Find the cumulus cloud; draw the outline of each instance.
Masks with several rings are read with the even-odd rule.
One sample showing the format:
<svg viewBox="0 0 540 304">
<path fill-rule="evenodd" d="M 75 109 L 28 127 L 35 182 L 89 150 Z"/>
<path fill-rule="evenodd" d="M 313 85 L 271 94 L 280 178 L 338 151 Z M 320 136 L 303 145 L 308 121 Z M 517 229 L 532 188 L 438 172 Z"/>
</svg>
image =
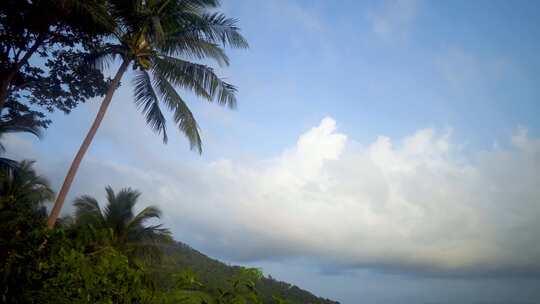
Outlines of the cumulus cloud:
<svg viewBox="0 0 540 304">
<path fill-rule="evenodd" d="M 80 175 L 77 189 L 92 189 L 113 177 L 115 186 L 130 185 L 143 191 L 145 201 L 159 204 L 167 215 L 166 220 L 180 239 L 188 240 L 193 246 L 235 261 L 251 261 L 297 257 L 312 258 L 336 269 L 371 268 L 426 273 L 469 275 L 475 274 L 528 275 L 538 276 L 540 272 L 540 242 L 537 233 L 540 229 L 540 140 L 530 138 L 525 129 L 519 129 L 506 145 L 482 151 L 465 151 L 454 141 L 450 130 L 422 129 L 398 141 L 381 135 L 369 145 L 361 145 L 338 131 L 335 120 L 328 117 L 299 137 L 295 145 L 273 158 L 249 163 L 227 159 L 200 165 L 161 163 L 152 158 L 152 163 L 141 163 L 136 167 L 89 159 L 85 173 Z"/>
<path fill-rule="evenodd" d="M 286 256 L 310 256 L 347 267 L 379 267 L 444 272 L 498 273 L 502 272 L 537 273 L 540 269 L 540 251 L 537 219 L 540 214 L 540 141 L 531 139 L 522 130 L 512 137 L 509 148 L 479 152 L 467 157 L 451 139 L 451 132 L 438 132 L 432 129 L 420 130 L 396 143 L 383 135 L 365 147 L 354 148 L 347 136 L 338 132 L 334 120 L 326 117 L 320 124 L 300 136 L 295 146 L 274 159 L 252 164 L 239 163 L 229 160 L 218 161 L 208 165 L 195 187 L 166 187 L 161 191 L 172 198 L 184 197 L 187 191 L 197 203 L 185 203 L 166 207 L 179 218 L 189 218 L 190 226 L 203 227 L 201 244 L 239 260 L 253 260 Z"/>
</svg>

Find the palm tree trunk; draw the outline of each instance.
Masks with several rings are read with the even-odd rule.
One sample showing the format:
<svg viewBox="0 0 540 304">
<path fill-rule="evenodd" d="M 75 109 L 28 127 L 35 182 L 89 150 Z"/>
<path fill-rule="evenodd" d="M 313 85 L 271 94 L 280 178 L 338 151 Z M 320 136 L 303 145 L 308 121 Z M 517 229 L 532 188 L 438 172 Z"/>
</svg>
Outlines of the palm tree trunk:
<svg viewBox="0 0 540 304">
<path fill-rule="evenodd" d="M 61 188 L 47 222 L 48 228 L 53 228 L 58 217 L 65 200 L 82 160 L 90 145 L 100 125 L 109 106 L 115 91 L 119 85 L 121 79 L 129 64 L 129 60 L 125 59 L 115 75 L 101 104 L 99 110 L 93 123 L 78 151 L 71 165 Z"/>
</svg>

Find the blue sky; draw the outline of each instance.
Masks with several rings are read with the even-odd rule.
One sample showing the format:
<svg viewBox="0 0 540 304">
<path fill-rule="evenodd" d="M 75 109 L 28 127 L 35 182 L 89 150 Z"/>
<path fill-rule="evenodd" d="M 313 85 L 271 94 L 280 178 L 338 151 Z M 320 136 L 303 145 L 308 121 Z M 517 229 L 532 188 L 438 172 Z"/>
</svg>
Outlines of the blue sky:
<svg viewBox="0 0 540 304">
<path fill-rule="evenodd" d="M 105 184 L 116 187 L 133 186 L 143 191 L 143 202 L 159 205 L 167 215 L 165 221 L 177 237 L 206 253 L 229 262 L 263 267 L 266 273 L 309 289 L 316 294 L 348 303 L 538 303 L 540 299 L 540 243 L 538 239 L 540 207 L 540 105 L 540 57 L 540 4 L 536 1 L 222 1 L 226 14 L 237 19 L 251 46 L 249 50 L 230 50 L 231 66 L 216 70 L 239 87 L 239 108 L 233 112 L 186 95 L 203 131 L 204 151 L 202 157 L 188 149 L 186 140 L 169 126 L 169 144 L 165 146 L 147 127 L 133 105 L 129 75 L 125 78 L 80 171 L 70 197 L 83 193 L 102 197 Z M 75 109 L 71 115 L 52 114 L 53 123 L 42 142 L 25 136 L 9 138 L 8 150 L 17 157 L 38 159 L 38 166 L 57 188 L 96 111 L 99 100 L 93 100 Z"/>
</svg>

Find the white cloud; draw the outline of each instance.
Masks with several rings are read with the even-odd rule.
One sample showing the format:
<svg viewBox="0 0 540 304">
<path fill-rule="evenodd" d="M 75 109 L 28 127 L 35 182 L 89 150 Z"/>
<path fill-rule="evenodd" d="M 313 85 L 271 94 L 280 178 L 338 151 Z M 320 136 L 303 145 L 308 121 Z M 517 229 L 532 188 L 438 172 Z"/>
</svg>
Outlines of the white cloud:
<svg viewBox="0 0 540 304">
<path fill-rule="evenodd" d="M 203 232 L 206 236 L 200 245 L 224 251 L 234 259 L 258 259 L 279 256 L 310 256 L 350 265 L 382 265 L 399 268 L 417 268 L 448 272 L 490 272 L 516 270 L 538 271 L 540 267 L 540 247 L 535 233 L 540 227 L 536 220 L 540 214 L 540 141 L 530 139 L 522 131 L 512 138 L 513 146 L 507 149 L 481 152 L 470 162 L 459 161 L 464 158 L 450 139 L 450 132 L 439 133 L 431 129 L 419 130 L 396 145 L 387 137 L 380 137 L 370 145 L 356 151 L 349 147 L 347 137 L 336 131 L 335 121 L 326 117 L 320 125 L 301 135 L 296 145 L 275 159 L 255 164 L 244 164 L 226 160 L 213 163 L 206 168 L 201 184 L 191 188 L 190 196 L 197 201 L 196 206 L 188 202 L 165 207 L 179 219 L 188 217 L 191 227 L 204 227 Z M 185 197 L 186 188 L 171 187 L 162 189 L 170 198 Z"/>
<path fill-rule="evenodd" d="M 291 257 L 308 257 L 339 267 L 368 267 L 453 274 L 476 273 L 518 273 L 539 275 L 540 271 L 540 243 L 537 234 L 540 228 L 540 140 L 529 138 L 525 129 L 519 129 L 507 145 L 466 155 L 451 138 L 451 131 L 439 132 L 433 129 L 420 130 L 398 141 L 380 135 L 373 143 L 361 147 L 336 129 L 336 122 L 331 118 L 324 118 L 320 124 L 301 135 L 295 145 L 272 159 L 249 163 L 226 159 L 196 166 L 160 160 L 151 156 L 135 167 L 87 158 L 75 185 L 75 192 L 101 194 L 101 187 L 108 183 L 118 186 L 132 186 L 144 192 L 143 201 L 160 205 L 167 216 L 166 221 L 174 230 L 177 237 L 197 247 L 233 260 L 250 261 Z"/>
<path fill-rule="evenodd" d="M 406 38 L 417 15 L 418 5 L 418 0 L 387 0 L 379 9 L 372 12 L 368 16 L 371 23 L 373 32 L 381 39 L 384 41 L 389 42 L 401 41 Z"/>
</svg>

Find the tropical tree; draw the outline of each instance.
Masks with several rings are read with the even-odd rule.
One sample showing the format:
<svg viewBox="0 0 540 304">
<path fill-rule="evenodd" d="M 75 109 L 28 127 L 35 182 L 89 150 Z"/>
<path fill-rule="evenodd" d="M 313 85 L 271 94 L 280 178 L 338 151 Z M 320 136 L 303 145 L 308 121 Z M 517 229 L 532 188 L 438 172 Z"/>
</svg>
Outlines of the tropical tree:
<svg viewBox="0 0 540 304">
<path fill-rule="evenodd" d="M 161 211 L 156 206 L 148 206 L 135 215 L 134 208 L 141 193 L 130 188 L 121 189 L 117 194 L 110 186 L 106 187 L 107 201 L 107 205 L 102 209 L 96 199 L 86 194 L 75 199 L 74 204 L 76 209 L 72 221 L 75 228 L 88 226 L 98 230 L 108 230 L 111 234 L 111 245 L 128 256 L 155 256 L 159 251 L 159 245 L 170 242 L 172 238 L 169 230 L 164 228 L 160 224 L 146 225 L 147 221 L 159 219 L 161 215 Z"/>
<path fill-rule="evenodd" d="M 83 54 L 99 42 L 103 34 L 109 32 L 113 24 L 108 22 L 106 0 L 2 0 L 0 4 L 0 110 L 4 107 L 8 100 L 25 99 L 31 103 L 35 102 L 50 108 L 59 108 L 64 110 L 85 99 L 104 94 L 105 83 L 102 74 L 85 68 L 77 59 L 77 55 Z M 40 57 L 39 61 L 31 62 L 34 57 Z M 54 69 L 61 66 L 59 70 Z M 83 69 L 85 73 L 80 73 Z"/>
<path fill-rule="evenodd" d="M 134 69 L 134 102 L 145 116 L 147 124 L 157 133 L 163 135 L 163 142 L 167 143 L 166 120 L 161 110 L 162 105 L 173 112 L 174 121 L 180 131 L 186 135 L 192 148 L 202 152 L 201 140 L 197 123 L 187 104 L 174 87 L 190 90 L 202 98 L 232 107 L 236 104 L 235 87 L 219 78 L 208 65 L 187 61 L 191 59 L 197 60 L 210 59 L 221 65 L 226 65 L 230 62 L 222 47 L 245 48 L 249 45 L 239 32 L 234 19 L 230 19 L 219 13 L 210 13 L 210 9 L 216 9 L 219 5 L 219 0 L 109 0 L 110 14 L 117 24 L 109 43 L 89 59 L 103 67 L 115 60 L 120 58 L 120 65 L 112 80 L 94 121 L 82 143 L 69 169 L 48 220 L 48 226 L 53 227 L 83 158 L 91 143 L 101 123 L 124 74 L 130 66 Z"/>
</svg>

